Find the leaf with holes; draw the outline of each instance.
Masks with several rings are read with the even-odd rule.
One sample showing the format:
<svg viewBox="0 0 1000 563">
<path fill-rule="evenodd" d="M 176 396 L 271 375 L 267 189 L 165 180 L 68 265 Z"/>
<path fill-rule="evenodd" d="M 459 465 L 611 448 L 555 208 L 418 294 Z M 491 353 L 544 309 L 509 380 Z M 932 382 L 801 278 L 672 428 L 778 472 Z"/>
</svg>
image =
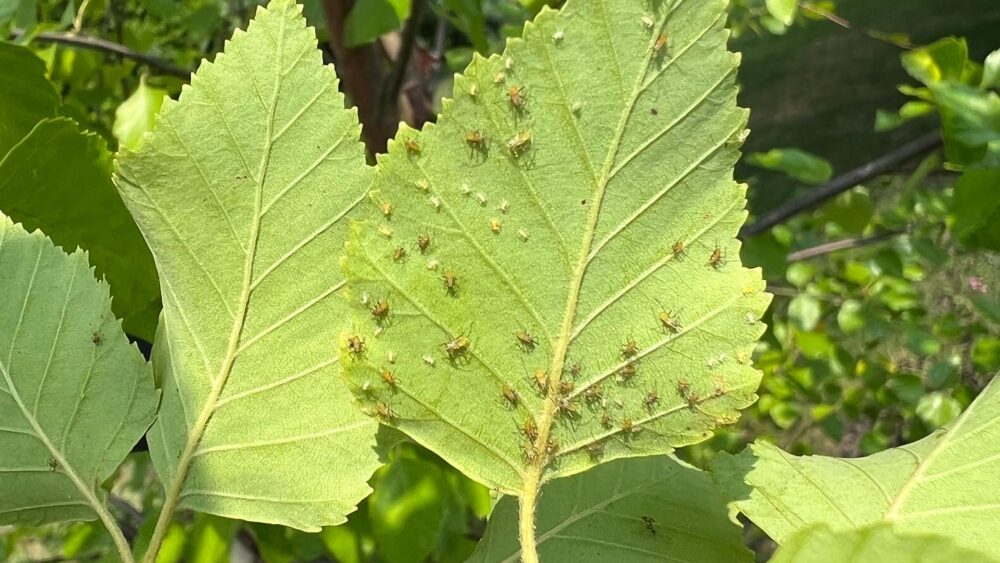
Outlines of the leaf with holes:
<svg viewBox="0 0 1000 563">
<path fill-rule="evenodd" d="M 336 294 L 343 283 L 336 261 L 346 229 L 344 219 L 371 185 L 371 169 L 367 166 L 355 112 L 346 110 L 332 67 L 323 66 L 313 30 L 306 27 L 299 7 L 289 0 L 276 0 L 258 11 L 247 32 L 238 31 L 213 63 L 203 63 L 177 102 L 168 101 L 139 151 L 121 154 L 115 177 L 121 193 L 150 246 L 160 275 L 164 309 L 153 353 L 154 369 L 164 388 L 163 406 L 149 436 L 151 455 L 167 490 L 163 514 L 151 544 L 153 553 L 177 506 L 224 516 L 286 525 L 308 530 L 340 522 L 369 491 L 366 481 L 378 465 L 373 449 L 376 424 L 360 414 L 338 374 L 337 334 L 348 311 Z"/>
<path fill-rule="evenodd" d="M 108 479 L 152 422 L 158 400 L 150 370 L 139 351 L 127 340 L 111 310 L 109 288 L 106 282 L 95 280 L 85 252 L 78 250 L 68 256 L 37 230 L 31 234 L 0 213 L 0 335 L 0 468 L 0 524 L 32 524 L 101 518 L 127 555 L 128 547 L 106 505 L 101 483 Z"/>
<path fill-rule="evenodd" d="M 769 300 L 759 271 L 741 268 L 736 233 L 745 219 L 745 188 L 731 179 L 748 113 L 735 105 L 737 56 L 727 51 L 724 2 L 672 1 L 570 0 L 560 12 L 545 9 L 499 57 L 477 58 L 455 82 L 456 100 L 445 100 L 442 117 L 423 131 L 402 130 L 379 164 L 369 221 L 353 227 L 344 261 L 356 313 L 354 328 L 341 337 L 346 376 L 369 412 L 396 426 L 475 479 L 505 493 L 521 495 L 529 514 L 540 482 L 581 472 L 604 460 L 661 453 L 707 438 L 717 426 L 736 422 L 740 409 L 751 403 L 760 378 L 748 357 L 764 326 L 758 321 Z"/>
<path fill-rule="evenodd" d="M 845 459 L 816 456 L 793 456 L 765 442 L 758 442 L 737 456 L 722 455 L 713 464 L 716 477 L 735 506 L 780 544 L 793 533 L 811 525 L 822 524 L 834 530 L 854 529 L 880 522 L 889 522 L 903 532 L 944 534 L 960 546 L 992 553 L 1000 553 L 1000 498 L 996 483 L 1000 482 L 1000 424 L 1000 380 L 995 378 L 962 415 L 947 427 L 920 441 L 859 459 Z"/>
<path fill-rule="evenodd" d="M 540 501 L 538 513 L 538 550 L 544 561 L 605 562 L 610 561 L 649 562 L 665 560 L 699 562 L 725 561 L 733 563 L 753 561 L 753 554 L 743 546 L 741 528 L 729 520 L 725 503 L 708 475 L 678 460 L 664 456 L 612 461 L 584 474 L 553 483 Z M 517 500 L 507 496 L 495 507 L 485 534 L 472 558 L 466 563 L 517 563 L 520 555 L 517 539 Z"/>
</svg>

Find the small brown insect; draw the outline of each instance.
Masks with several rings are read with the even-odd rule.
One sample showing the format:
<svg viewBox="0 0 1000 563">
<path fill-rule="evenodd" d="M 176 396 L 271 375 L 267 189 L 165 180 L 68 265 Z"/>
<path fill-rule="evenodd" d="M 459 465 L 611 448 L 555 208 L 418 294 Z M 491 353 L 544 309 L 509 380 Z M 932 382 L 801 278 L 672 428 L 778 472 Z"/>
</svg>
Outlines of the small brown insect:
<svg viewBox="0 0 1000 563">
<path fill-rule="evenodd" d="M 375 414 L 380 418 L 388 422 L 394 421 L 397 417 L 396 413 L 393 410 L 389 405 L 383 402 L 377 402 L 375 406 Z"/>
<path fill-rule="evenodd" d="M 592 459 L 597 460 L 603 455 L 604 451 L 604 445 L 600 443 L 590 443 L 585 448 L 588 454 Z"/>
<path fill-rule="evenodd" d="M 464 355 L 469 350 L 471 343 L 470 339 L 465 336 L 458 336 L 458 337 L 444 344 L 445 351 L 450 359 L 455 359 Z"/>
<path fill-rule="evenodd" d="M 515 338 L 519 346 L 520 346 L 524 349 L 529 351 L 534 349 L 537 343 L 536 338 L 525 330 L 520 330 L 514 333 Z"/>
<path fill-rule="evenodd" d="M 413 155 L 421 154 L 422 148 L 418 141 L 412 138 L 409 138 L 404 141 L 404 146 L 407 152 Z"/>
<path fill-rule="evenodd" d="M 491 231 L 495 234 L 499 234 L 502 230 L 502 225 L 499 219 L 495 218 L 491 218 L 489 223 Z"/>
<path fill-rule="evenodd" d="M 622 346 L 622 356 L 625 358 L 631 358 L 637 355 L 639 350 L 637 344 L 634 340 L 630 339 Z"/>
<path fill-rule="evenodd" d="M 445 271 L 442 277 L 445 287 L 448 293 L 454 295 L 457 291 L 458 287 L 458 283 L 456 275 L 451 271 Z"/>
<path fill-rule="evenodd" d="M 685 243 L 681 240 L 677 240 L 672 246 L 672 252 L 674 256 L 678 258 L 682 258 L 685 254 L 685 247 L 686 249 Z"/>
<path fill-rule="evenodd" d="M 570 400 L 564 397 L 559 397 L 556 401 L 556 410 L 558 415 L 565 416 L 574 416 L 578 415 L 578 410 L 575 404 Z"/>
<path fill-rule="evenodd" d="M 53 458 L 49 458 L 47 463 L 50 470 L 51 471 L 56 471 L 58 468 L 58 464 L 57 460 Z"/>
<path fill-rule="evenodd" d="M 656 39 L 652 47 L 654 55 L 658 57 L 662 55 L 664 50 L 667 46 L 669 40 L 667 35 L 661 33 Z"/>
<path fill-rule="evenodd" d="M 614 422 L 610 414 L 606 410 L 602 412 L 601 424 L 605 429 L 613 427 Z"/>
<path fill-rule="evenodd" d="M 544 393 L 548 392 L 549 381 L 547 372 L 543 369 L 539 368 L 534 371 L 534 377 L 536 384 L 541 392 Z"/>
<path fill-rule="evenodd" d="M 625 433 L 631 433 L 635 431 L 637 427 L 633 422 L 631 418 L 626 417 L 622 422 L 622 431 Z"/>
<path fill-rule="evenodd" d="M 382 371 L 381 376 L 382 378 L 391 389 L 396 389 L 397 380 L 394 374 L 391 370 L 386 369 Z"/>
<path fill-rule="evenodd" d="M 537 438 L 537 428 L 533 419 L 529 418 L 523 423 L 522 430 L 523 434 L 527 437 L 529 441 L 533 443 Z"/>
<path fill-rule="evenodd" d="M 518 158 L 524 154 L 530 147 L 532 142 L 532 135 L 530 131 L 525 130 L 518 133 L 507 141 L 506 146 L 508 150 L 514 158 Z"/>
<path fill-rule="evenodd" d="M 349 337 L 347 341 L 348 347 L 349 352 L 357 357 L 365 353 L 365 343 L 362 337 L 354 335 Z"/>
<path fill-rule="evenodd" d="M 658 393 L 654 390 L 648 392 L 644 398 L 643 402 L 647 409 L 652 409 L 659 401 Z"/>
<path fill-rule="evenodd" d="M 477 129 L 466 131 L 465 136 L 465 142 L 475 149 L 481 149 L 485 144 L 486 138 L 483 132 Z"/>
<path fill-rule="evenodd" d="M 546 446 L 546 454 L 550 456 L 555 455 L 559 450 L 560 445 L 558 440 L 554 437 L 550 437 L 547 441 Z"/>
<path fill-rule="evenodd" d="M 624 382 L 631 380 L 637 373 L 637 367 L 635 362 L 629 362 L 629 363 L 620 368 L 618 372 L 621 381 Z"/>
<path fill-rule="evenodd" d="M 655 525 L 655 521 L 652 517 L 643 515 L 641 519 L 644 523 L 646 528 L 652 535 L 656 535 L 656 531 L 654 525 Z"/>
<path fill-rule="evenodd" d="M 560 393 L 564 395 L 570 394 L 574 390 L 575 386 L 572 381 L 560 381 Z"/>
<path fill-rule="evenodd" d="M 722 268 L 725 264 L 725 256 L 724 252 L 720 247 L 716 245 L 707 263 L 707 265 L 711 266 L 713 269 L 718 270 Z"/>
<path fill-rule="evenodd" d="M 377 320 L 382 320 L 388 315 L 390 307 L 387 300 L 383 299 L 376 302 L 371 311 L 372 316 Z"/>
<path fill-rule="evenodd" d="M 419 249 L 422 253 L 427 251 L 431 243 L 431 236 L 427 233 L 423 233 L 418 236 L 417 243 Z"/>
<path fill-rule="evenodd" d="M 654 116 L 658 116 L 658 112 L 657 108 L 651 108 L 650 110 L 650 114 Z"/>
<path fill-rule="evenodd" d="M 397 262 L 401 261 L 401 260 L 405 259 L 407 254 L 405 248 L 400 246 L 395 248 L 393 252 L 393 260 Z"/>
<path fill-rule="evenodd" d="M 526 103 L 524 95 L 525 86 L 515 86 L 511 85 L 508 89 L 507 95 L 511 104 L 517 112 L 522 111 Z"/>
<path fill-rule="evenodd" d="M 537 458 L 537 453 L 531 443 L 522 445 L 522 448 L 525 458 L 529 463 L 533 463 Z"/>
<path fill-rule="evenodd" d="M 516 407 L 518 404 L 520 399 L 517 391 L 505 383 L 502 387 L 502 396 L 512 407 Z"/>
<path fill-rule="evenodd" d="M 580 363 L 574 363 L 569 370 L 570 374 L 574 379 L 578 378 L 582 370 L 582 367 Z"/>
<path fill-rule="evenodd" d="M 91 341 L 95 346 L 99 346 L 103 343 L 103 338 L 100 332 L 96 331 L 92 333 Z"/>
<path fill-rule="evenodd" d="M 658 319 L 665 330 L 675 334 L 681 330 L 681 325 L 677 316 L 668 311 L 664 310 L 658 313 Z"/>
<path fill-rule="evenodd" d="M 380 209 L 382 213 L 385 217 L 389 217 L 392 215 L 393 209 L 391 202 L 385 201 L 380 204 Z"/>
<path fill-rule="evenodd" d="M 603 387 L 599 385 L 595 385 L 587 388 L 584 392 L 585 401 L 589 404 L 595 403 L 599 401 L 603 398 Z"/>
</svg>

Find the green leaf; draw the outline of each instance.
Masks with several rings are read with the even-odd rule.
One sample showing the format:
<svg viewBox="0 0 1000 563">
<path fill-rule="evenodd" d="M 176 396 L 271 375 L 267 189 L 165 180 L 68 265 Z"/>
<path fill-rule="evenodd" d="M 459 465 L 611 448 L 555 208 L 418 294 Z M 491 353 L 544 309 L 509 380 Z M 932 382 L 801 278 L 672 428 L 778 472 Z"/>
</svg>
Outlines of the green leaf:
<svg viewBox="0 0 1000 563">
<path fill-rule="evenodd" d="M 833 172 L 832 165 L 823 158 L 802 150 L 793 148 L 772 149 L 765 153 L 754 153 L 747 156 L 747 163 L 758 167 L 781 172 L 804 183 L 811 184 L 821 184 L 829 180 Z"/>
<path fill-rule="evenodd" d="M 716 477 L 736 507 L 776 541 L 783 544 L 796 532 L 816 524 L 826 525 L 836 531 L 857 529 L 880 522 L 891 522 L 898 530 L 910 533 L 938 533 L 952 538 L 959 546 L 1000 554 L 1000 537 L 993 533 L 1000 525 L 1000 489 L 994 486 L 1000 479 L 1000 465 L 993 462 L 1000 454 L 1000 380 L 996 377 L 962 415 L 947 427 L 917 442 L 858 459 L 842 459 L 818 456 L 792 456 L 765 442 L 759 441 L 737 456 L 721 455 L 713 465 Z"/>
<path fill-rule="evenodd" d="M 69 250 L 79 246 L 86 250 L 98 275 L 106 278 L 112 289 L 112 310 L 122 319 L 126 331 L 149 341 L 153 339 L 160 307 L 159 289 L 152 255 L 111 181 L 112 158 L 103 139 L 96 134 L 83 132 L 75 122 L 66 118 L 44 119 L 0 161 L 0 209 L 14 220 L 23 223 L 27 229 L 41 229 L 57 244 Z"/>
<path fill-rule="evenodd" d="M 961 412 L 961 404 L 946 393 L 938 392 L 934 392 L 921 397 L 916 407 L 916 414 L 931 428 L 938 428 L 947 424 L 959 416 Z"/>
<path fill-rule="evenodd" d="M 1000 88 L 1000 48 L 989 54 L 984 61 L 983 70 L 983 74 L 980 89 L 987 90 L 993 88 Z"/>
<path fill-rule="evenodd" d="M 1000 251 L 1000 188 L 1000 169 L 992 168 L 988 169 L 970 168 L 957 181 L 954 188 L 955 196 L 951 220 L 952 228 L 962 243 L 973 248 L 982 248 Z"/>
<path fill-rule="evenodd" d="M 233 518 L 281 524 L 309 531 L 340 522 L 370 490 L 365 482 L 378 465 L 373 448 L 376 425 L 359 413 L 338 375 L 336 336 L 348 311 L 336 294 L 343 283 L 336 264 L 345 229 L 344 220 L 370 186 L 371 170 L 366 164 L 355 112 L 346 110 L 332 68 L 323 66 L 312 29 L 306 27 L 298 6 L 290 0 L 276 0 L 258 11 L 247 32 L 238 31 L 213 63 L 204 62 L 178 101 L 165 103 L 155 128 L 137 152 L 121 152 L 115 181 L 154 254 L 163 288 L 164 309 L 153 352 L 154 369 L 164 388 L 163 406 L 149 436 L 150 452 L 167 491 L 165 515 L 176 506 Z"/>
<path fill-rule="evenodd" d="M 745 219 L 744 188 L 731 179 L 748 114 L 736 106 L 736 56 L 726 51 L 723 2 L 672 2 L 655 10 L 653 30 L 641 23 L 647 8 L 642 2 L 569 1 L 560 13 L 545 8 L 525 29 L 525 38 L 512 40 L 502 56 L 476 57 L 465 74 L 455 79 L 456 100 L 445 100 L 443 115 L 422 133 L 404 129 L 381 160 L 368 222 L 354 226 L 344 262 L 355 306 L 354 329 L 342 337 L 346 375 L 369 412 L 391 423 L 477 481 L 509 494 L 534 493 L 534 482 L 582 472 L 602 460 L 661 453 L 708 438 L 715 427 L 736 421 L 740 409 L 751 403 L 760 377 L 748 357 L 764 326 L 757 321 L 769 302 L 759 271 L 741 268 L 736 232 Z M 399 375 L 392 386 L 382 380 L 384 369 Z M 656 51 L 661 31 L 670 43 Z"/>
<path fill-rule="evenodd" d="M 553 483 L 541 498 L 538 513 L 539 553 L 542 561 L 604 562 L 611 561 L 645 562 L 662 561 L 753 561 L 753 556 L 743 545 L 740 528 L 730 520 L 723 499 L 707 474 L 671 457 L 657 456 L 610 462 L 586 473 Z M 520 553 L 517 541 L 517 498 L 507 497 L 499 502 L 490 519 L 486 532 L 469 563 L 517 562 Z"/>
<path fill-rule="evenodd" d="M 896 563 L 952 563 L 958 561 L 970 563 L 989 563 L 998 561 L 981 552 L 958 547 L 945 536 L 930 534 L 902 534 L 888 524 L 879 524 L 856 530 L 835 532 L 824 526 L 810 527 L 792 536 L 784 543 L 771 560 L 772 563 L 877 563 L 889 561 Z"/>
<path fill-rule="evenodd" d="M 0 330 L 0 452 L 0 522 L 36 525 L 50 522 L 93 519 L 98 516 L 115 526 L 106 509 L 101 482 L 110 477 L 153 420 L 157 401 L 150 370 L 139 351 L 129 343 L 111 311 L 108 284 L 95 280 L 83 250 L 67 255 L 37 230 L 30 234 L 5 216 L 0 215 Z"/>
<path fill-rule="evenodd" d="M 952 37 L 947 37 L 927 46 L 904 53 L 901 58 L 904 69 L 914 78 L 928 85 L 948 81 L 960 81 L 968 59 L 968 50 L 965 40 Z"/>
<path fill-rule="evenodd" d="M 467 35 L 475 50 L 481 53 L 487 53 L 489 49 L 486 33 L 485 18 L 482 5 L 482 0 L 444 0 L 444 6 L 451 22 L 461 31 Z"/>
<path fill-rule="evenodd" d="M 185 555 L 183 560 L 192 563 L 227 563 L 231 560 L 230 554 L 231 547 L 240 522 L 202 513 L 195 516 L 194 524 L 187 535 Z"/>
<path fill-rule="evenodd" d="M 116 110 L 113 131 L 121 146 L 131 150 L 136 150 L 141 145 L 144 133 L 152 130 L 156 120 L 156 115 L 167 96 L 167 91 L 162 89 L 148 86 L 143 75 L 137 88 Z"/>
<path fill-rule="evenodd" d="M 0 91 L 0 107 L 4 108 L 4 115 L 0 122 L 0 155 L 6 155 L 10 149 L 24 138 L 40 120 L 56 115 L 59 102 L 59 98 L 52 84 L 45 78 L 45 63 L 27 48 L 0 41 L 0 66 L 4 73 L 4 86 Z"/>
<path fill-rule="evenodd" d="M 776 19 L 786 26 L 791 25 L 794 21 L 798 6 L 797 0 L 766 0 L 765 5 L 769 13 Z"/>
<path fill-rule="evenodd" d="M 994 92 L 985 92 L 965 85 L 950 83 L 943 83 L 931 87 L 939 107 L 946 150 L 949 161 L 960 164 L 968 164 L 976 162 L 984 158 L 989 150 L 988 144 L 1000 142 L 1000 97 Z"/>
<path fill-rule="evenodd" d="M 410 0 L 365 0 L 355 3 L 345 23 L 344 38 L 345 45 L 349 47 L 357 46 L 374 41 L 384 34 L 398 29 L 401 23 L 409 17 L 410 9 Z"/>
</svg>

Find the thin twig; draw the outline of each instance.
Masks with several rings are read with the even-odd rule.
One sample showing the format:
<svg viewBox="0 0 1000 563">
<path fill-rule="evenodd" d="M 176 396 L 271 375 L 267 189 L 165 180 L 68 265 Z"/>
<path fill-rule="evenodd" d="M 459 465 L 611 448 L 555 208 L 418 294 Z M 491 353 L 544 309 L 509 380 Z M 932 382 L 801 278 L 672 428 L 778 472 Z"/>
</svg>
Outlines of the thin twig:
<svg viewBox="0 0 1000 563">
<path fill-rule="evenodd" d="M 143 53 L 139 52 L 120 44 L 102 38 L 70 33 L 46 32 L 40 32 L 31 37 L 32 40 L 47 43 L 54 43 L 114 54 L 145 64 L 151 68 L 162 73 L 183 78 L 189 78 L 191 71 L 177 66 L 168 61 Z M 12 36 L 20 36 L 24 34 L 24 30 L 14 29 Z"/>
<path fill-rule="evenodd" d="M 385 115 L 391 115 L 393 109 L 398 106 L 400 93 L 415 45 L 421 19 L 427 0 L 414 0 L 411 5 L 410 14 L 403 31 L 401 44 L 393 67 L 381 93 L 378 116 L 381 121 Z"/>
<path fill-rule="evenodd" d="M 740 232 L 740 238 L 744 239 L 758 235 L 800 213 L 813 209 L 828 200 L 866 181 L 895 169 L 902 163 L 938 148 L 942 142 L 940 131 L 934 131 L 918 138 L 873 161 L 867 163 L 833 179 L 824 185 L 812 189 L 767 212 L 755 222 L 745 226 Z"/>
<path fill-rule="evenodd" d="M 789 263 L 825 255 L 842 250 L 862 247 L 874 244 L 896 236 L 905 232 L 905 229 L 895 229 L 867 237 L 853 238 L 830 242 L 807 248 L 793 252 L 786 257 Z"/>
</svg>

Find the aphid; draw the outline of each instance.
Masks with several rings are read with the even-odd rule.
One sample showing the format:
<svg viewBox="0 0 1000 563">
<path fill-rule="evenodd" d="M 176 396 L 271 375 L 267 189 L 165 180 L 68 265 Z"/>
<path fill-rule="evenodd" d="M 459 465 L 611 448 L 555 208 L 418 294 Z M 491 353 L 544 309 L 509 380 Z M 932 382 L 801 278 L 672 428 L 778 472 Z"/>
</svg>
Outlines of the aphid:
<svg viewBox="0 0 1000 563">
<path fill-rule="evenodd" d="M 407 254 L 405 249 L 401 246 L 394 248 L 393 255 L 393 260 L 397 262 L 401 261 L 405 258 Z"/>
<path fill-rule="evenodd" d="M 654 27 L 655 23 L 654 19 L 650 15 L 645 15 L 641 18 L 641 22 L 644 27 L 648 29 L 652 29 Z"/>
<path fill-rule="evenodd" d="M 348 338 L 347 343 L 349 352 L 357 357 L 365 353 L 365 342 L 362 337 L 357 335 L 353 335 Z"/>
<path fill-rule="evenodd" d="M 446 353 L 450 359 L 455 359 L 462 356 L 469 351 L 471 340 L 465 336 L 459 336 L 443 345 Z"/>
<path fill-rule="evenodd" d="M 458 283 L 456 275 L 451 271 L 446 271 L 442 277 L 445 287 L 448 293 L 454 295 L 457 291 L 458 287 Z"/>
<path fill-rule="evenodd" d="M 524 154 L 530 147 L 532 142 L 532 135 L 530 131 L 525 130 L 518 133 L 507 141 L 506 145 L 509 151 L 514 158 L 517 158 Z"/>
<path fill-rule="evenodd" d="M 385 201 L 380 204 L 380 208 L 383 215 L 388 218 L 392 215 L 393 209 L 391 202 Z"/>
<path fill-rule="evenodd" d="M 100 332 L 96 331 L 92 333 L 91 341 L 95 346 L 99 346 L 103 343 L 103 338 Z"/>
<path fill-rule="evenodd" d="M 514 335 L 517 342 L 521 347 L 529 351 L 534 349 L 537 343 L 536 338 L 525 330 L 520 330 L 514 333 Z"/>
<path fill-rule="evenodd" d="M 559 450 L 560 445 L 558 439 L 551 437 L 547 440 L 545 451 L 547 455 L 551 456 L 556 454 Z"/>
<path fill-rule="evenodd" d="M 679 332 L 682 328 L 678 318 L 669 311 L 663 310 L 658 315 L 659 320 L 664 329 L 675 334 Z"/>
<path fill-rule="evenodd" d="M 516 407 L 518 404 L 520 399 L 519 395 L 516 390 L 515 390 L 506 383 L 502 387 L 502 396 L 512 407 Z"/>
<path fill-rule="evenodd" d="M 589 404 L 594 404 L 603 399 L 603 388 L 599 385 L 594 385 L 587 388 L 584 392 L 585 401 Z"/>
<path fill-rule="evenodd" d="M 528 231 L 523 228 L 519 228 L 518 233 L 519 237 L 523 239 L 521 240 L 527 241 L 529 237 L 529 235 Z"/>
<path fill-rule="evenodd" d="M 483 147 L 486 139 L 484 133 L 480 130 L 475 129 L 465 132 L 465 142 L 475 149 L 479 149 Z"/>
<path fill-rule="evenodd" d="M 725 258 L 724 251 L 717 245 L 716 245 L 707 263 L 707 265 L 711 266 L 713 269 L 718 270 L 722 268 L 725 264 Z"/>
<path fill-rule="evenodd" d="M 502 224 L 498 218 L 491 218 L 489 223 L 490 225 L 490 230 L 495 234 L 499 234 L 502 230 Z"/>
<path fill-rule="evenodd" d="M 389 351 L 386 355 L 386 359 L 388 363 L 393 364 L 395 363 L 397 357 L 397 353 L 394 351 Z"/>
<path fill-rule="evenodd" d="M 386 369 L 382 371 L 381 376 L 382 378 L 391 389 L 395 389 L 396 387 L 397 381 L 394 374 L 391 370 Z"/>
<path fill-rule="evenodd" d="M 372 316 L 377 320 L 381 320 L 385 318 L 388 314 L 390 308 L 387 300 L 383 299 L 376 302 L 371 311 Z"/>
<path fill-rule="evenodd" d="M 507 70 L 511 70 L 513 66 L 514 61 L 511 57 L 507 57 L 505 60 L 505 67 Z"/>
<path fill-rule="evenodd" d="M 435 270 L 438 268 L 439 264 L 438 260 L 435 258 L 431 258 L 433 259 L 428 260 L 426 264 L 426 268 L 429 270 Z"/>
<path fill-rule="evenodd" d="M 574 379 L 578 378 L 582 370 L 581 364 L 577 362 L 572 365 L 569 369 L 569 373 Z"/>
<path fill-rule="evenodd" d="M 56 459 L 54 458 L 49 458 L 48 461 L 48 466 L 50 469 L 50 471 L 56 471 L 58 468 L 58 463 Z"/>
<path fill-rule="evenodd" d="M 537 458 L 537 453 L 534 448 L 532 444 L 524 444 L 522 448 L 525 458 L 529 463 L 533 463 Z"/>
<path fill-rule="evenodd" d="M 625 382 L 630 380 L 634 378 L 637 373 L 637 367 L 635 362 L 630 362 L 625 365 L 619 369 L 618 374 L 619 372 L 620 381 Z"/>
<path fill-rule="evenodd" d="M 631 418 L 627 417 L 622 420 L 621 428 L 624 433 L 631 433 L 636 431 L 637 427 L 633 422 Z"/>
<path fill-rule="evenodd" d="M 602 412 L 601 425 L 607 429 L 613 426 L 614 422 L 610 414 L 606 410 Z"/>
<path fill-rule="evenodd" d="M 370 296 L 368 292 L 364 292 L 361 296 L 361 302 L 364 306 L 368 304 L 370 300 Z"/>
<path fill-rule="evenodd" d="M 630 339 L 622 346 L 622 356 L 625 358 L 631 358 L 637 355 L 639 350 L 637 344 L 634 340 Z"/>
<path fill-rule="evenodd" d="M 557 30 L 554 34 L 553 32 L 552 38 L 553 42 L 557 44 L 561 42 L 564 38 L 564 32 L 561 30 Z"/>
<path fill-rule="evenodd" d="M 463 195 L 467 196 L 471 195 L 472 191 L 471 188 L 467 182 L 463 182 L 461 189 Z"/>
<path fill-rule="evenodd" d="M 478 200 L 480 204 L 480 205 L 485 206 L 488 200 L 487 196 L 484 193 L 480 192 L 476 194 L 477 201 Z"/>
<path fill-rule="evenodd" d="M 744 319 L 747 324 L 752 325 L 756 323 L 758 319 L 757 318 L 754 312 L 750 311 L 748 311 L 745 315 Z"/>
<path fill-rule="evenodd" d="M 393 234 L 393 232 L 391 228 L 386 225 L 382 225 L 379 229 L 379 233 L 386 238 L 391 238 Z"/>
<path fill-rule="evenodd" d="M 546 371 L 541 368 L 537 368 L 534 373 L 534 379 L 539 389 L 543 394 L 548 391 L 549 383 L 548 375 Z"/>
<path fill-rule="evenodd" d="M 509 86 L 507 94 L 510 102 L 514 109 L 519 112 L 523 110 L 526 102 L 524 95 L 525 86 Z"/>
<path fill-rule="evenodd" d="M 498 85 L 504 83 L 506 79 L 506 76 L 504 72 L 498 72 L 494 77 L 493 82 Z"/>
<path fill-rule="evenodd" d="M 652 517 L 643 515 L 645 516 L 641 516 L 641 519 L 644 523 L 646 528 L 652 535 L 656 535 L 656 531 L 654 525 L 655 525 L 655 521 Z"/>
<path fill-rule="evenodd" d="M 677 240 L 672 246 L 672 252 L 674 257 L 681 258 L 685 255 L 685 243 L 681 240 Z"/>
<path fill-rule="evenodd" d="M 603 455 L 604 451 L 604 445 L 600 443 L 591 443 L 586 446 L 585 449 L 590 457 L 594 459 L 599 459 Z"/>
<path fill-rule="evenodd" d="M 650 108 L 650 114 L 654 116 L 658 116 L 658 112 L 657 108 L 653 107 L 655 108 Z"/>
<path fill-rule="evenodd" d="M 430 196 L 429 200 L 434 209 L 439 211 L 442 204 L 441 199 L 437 196 Z"/>
<path fill-rule="evenodd" d="M 537 438 L 537 428 L 533 419 L 529 418 L 523 423 L 522 430 L 523 434 L 527 437 L 529 441 L 534 442 Z"/>
<path fill-rule="evenodd" d="M 415 182 L 415 186 L 422 191 L 427 192 L 430 187 L 428 179 L 421 179 Z"/>
<path fill-rule="evenodd" d="M 575 385 L 572 381 L 561 381 L 559 389 L 561 394 L 568 395 L 574 391 Z"/>
<path fill-rule="evenodd" d="M 564 397 L 561 397 L 555 400 L 557 414 L 569 416 L 574 416 L 578 414 L 578 410 L 575 404 L 570 400 Z"/>
<path fill-rule="evenodd" d="M 477 84 L 471 84 L 468 89 L 467 91 L 468 91 L 469 96 L 475 98 L 477 95 L 478 97 L 479 89 Z"/>
<path fill-rule="evenodd" d="M 677 383 L 677 388 L 678 392 L 683 398 L 687 399 L 689 395 L 690 391 L 690 387 L 689 383 L 685 380 L 679 380 Z"/>
<path fill-rule="evenodd" d="M 375 406 L 375 414 L 380 418 L 388 422 L 394 421 L 397 417 L 391 406 L 383 402 L 377 402 Z"/>
<path fill-rule="evenodd" d="M 426 364 L 432 367 L 435 365 L 435 361 L 433 357 L 428 355 L 426 355 L 422 357 L 422 359 Z"/>
<path fill-rule="evenodd" d="M 412 155 L 419 154 L 421 153 L 422 148 L 419 142 L 412 138 L 409 138 L 404 141 L 404 146 L 407 152 Z"/>
<path fill-rule="evenodd" d="M 668 36 L 661 33 L 656 39 L 652 47 L 653 52 L 655 56 L 659 57 L 667 46 L 668 44 Z"/>
<path fill-rule="evenodd" d="M 506 214 L 509 208 L 509 202 L 506 200 L 501 200 L 498 206 L 499 211 L 502 213 Z"/>
<path fill-rule="evenodd" d="M 583 102 L 578 101 L 573 103 L 571 107 L 571 111 L 574 115 L 579 116 L 584 106 Z"/>
<path fill-rule="evenodd" d="M 644 398 L 643 403 L 647 409 L 652 409 L 659 401 L 658 393 L 654 390 L 648 392 Z"/>
<path fill-rule="evenodd" d="M 431 238 L 429 233 L 423 233 L 418 236 L 417 240 L 417 244 L 419 249 L 422 253 L 427 251 L 431 243 Z"/>
</svg>

